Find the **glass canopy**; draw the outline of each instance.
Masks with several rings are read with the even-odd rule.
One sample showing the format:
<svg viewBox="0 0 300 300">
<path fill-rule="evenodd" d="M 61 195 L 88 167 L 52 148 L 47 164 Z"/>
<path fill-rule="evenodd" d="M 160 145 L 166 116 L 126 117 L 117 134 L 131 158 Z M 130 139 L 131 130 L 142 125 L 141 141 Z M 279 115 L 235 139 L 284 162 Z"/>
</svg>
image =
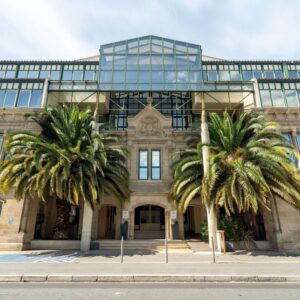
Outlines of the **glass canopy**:
<svg viewBox="0 0 300 300">
<path fill-rule="evenodd" d="M 147 36 L 104 45 L 100 46 L 100 89 L 106 91 L 169 91 L 183 91 L 200 90 L 203 85 L 201 56 L 202 54 L 201 46 L 193 44 L 152 36 Z"/>
</svg>

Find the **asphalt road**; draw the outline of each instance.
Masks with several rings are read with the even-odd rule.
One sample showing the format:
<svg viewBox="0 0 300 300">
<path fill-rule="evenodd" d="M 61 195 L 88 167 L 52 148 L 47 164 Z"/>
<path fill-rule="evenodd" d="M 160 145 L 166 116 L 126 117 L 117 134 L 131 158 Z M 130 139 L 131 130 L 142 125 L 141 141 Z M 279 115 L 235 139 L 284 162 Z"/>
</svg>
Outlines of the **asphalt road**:
<svg viewBox="0 0 300 300">
<path fill-rule="evenodd" d="M 300 284 L 288 283 L 215 283 L 208 284 L 190 283 L 130 283 L 109 283 L 105 284 L 101 283 L 0 283 L 0 299 L 12 299 L 16 300 L 23 299 L 28 299 L 32 300 L 39 299 L 49 299 L 53 300 L 58 299 L 123 299 L 130 300 L 141 299 L 143 300 L 154 299 L 158 300 L 163 299 L 199 299 L 203 300 L 210 299 L 223 300 L 246 299 L 257 300 L 264 299 L 281 300 L 300 299 Z"/>
</svg>

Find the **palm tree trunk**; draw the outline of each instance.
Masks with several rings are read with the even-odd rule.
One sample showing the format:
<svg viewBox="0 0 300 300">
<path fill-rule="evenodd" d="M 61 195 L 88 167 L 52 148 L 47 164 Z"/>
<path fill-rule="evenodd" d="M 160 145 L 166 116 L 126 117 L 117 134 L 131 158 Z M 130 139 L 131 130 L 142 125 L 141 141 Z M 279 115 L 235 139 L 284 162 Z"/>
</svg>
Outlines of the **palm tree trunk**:
<svg viewBox="0 0 300 300">
<path fill-rule="evenodd" d="M 217 221 L 215 209 L 215 208 L 213 204 L 211 205 L 206 207 L 207 211 L 208 230 L 209 238 L 209 245 L 212 250 L 214 244 L 214 248 L 216 248 L 216 241 Z M 203 94 L 201 95 L 202 99 L 202 104 L 201 125 L 201 140 L 203 144 L 209 144 L 210 140 L 208 126 L 206 118 L 205 104 L 204 100 L 204 96 Z M 203 163 L 203 170 L 204 176 L 208 174 L 209 170 L 209 159 L 210 151 L 208 147 L 203 145 L 202 149 Z"/>
<path fill-rule="evenodd" d="M 56 218 L 56 222 L 53 229 L 53 239 L 63 240 L 64 239 L 68 239 L 69 237 L 69 218 L 70 210 L 71 206 L 70 205 L 67 201 L 63 199 L 57 198 L 56 201 L 57 214 Z"/>
</svg>

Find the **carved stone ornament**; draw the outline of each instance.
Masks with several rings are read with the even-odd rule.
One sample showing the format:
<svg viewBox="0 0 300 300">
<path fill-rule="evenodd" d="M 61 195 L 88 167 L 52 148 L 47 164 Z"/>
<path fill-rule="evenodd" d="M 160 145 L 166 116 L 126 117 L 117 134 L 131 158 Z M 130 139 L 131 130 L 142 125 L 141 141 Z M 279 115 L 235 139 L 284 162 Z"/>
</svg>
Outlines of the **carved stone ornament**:
<svg viewBox="0 0 300 300">
<path fill-rule="evenodd" d="M 159 120 L 155 117 L 151 116 L 146 116 L 148 117 L 143 118 L 140 124 L 139 133 L 144 136 L 157 136 L 161 135 L 161 125 Z"/>
</svg>

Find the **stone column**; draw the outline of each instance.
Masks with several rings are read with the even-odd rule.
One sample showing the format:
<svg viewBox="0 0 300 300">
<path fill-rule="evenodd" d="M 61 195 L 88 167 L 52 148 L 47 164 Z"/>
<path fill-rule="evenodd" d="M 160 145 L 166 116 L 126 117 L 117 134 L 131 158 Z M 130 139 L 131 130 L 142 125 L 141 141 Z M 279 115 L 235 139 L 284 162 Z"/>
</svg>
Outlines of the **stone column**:
<svg viewBox="0 0 300 300">
<path fill-rule="evenodd" d="M 122 217 L 122 211 L 120 207 L 116 207 L 115 226 L 116 226 L 115 229 L 115 239 L 118 240 L 121 238 L 121 233 L 120 229 L 122 220 L 121 221 Z"/>
<path fill-rule="evenodd" d="M 170 239 L 170 225 L 169 227 L 170 219 L 170 213 L 169 211 L 165 209 L 165 237 L 168 239 Z"/>
<path fill-rule="evenodd" d="M 128 223 L 129 221 L 128 227 L 129 231 L 128 229 L 129 236 L 128 239 L 133 240 L 134 238 L 134 226 L 135 228 L 134 224 L 135 220 L 134 219 L 134 211 L 129 211 L 129 218 Z"/>
<path fill-rule="evenodd" d="M 179 239 L 183 240 L 184 238 L 184 217 L 182 213 L 178 212 L 177 211 L 178 227 L 178 235 Z"/>
<path fill-rule="evenodd" d="M 93 240 L 97 240 L 98 236 L 98 225 L 99 213 L 99 209 L 101 208 L 96 207 L 93 213 L 92 221 L 91 238 Z"/>
<path fill-rule="evenodd" d="M 83 215 L 82 230 L 80 247 L 80 251 L 86 251 L 90 250 L 91 235 L 92 231 L 93 212 L 92 208 L 89 203 L 84 203 L 84 210 Z"/>
</svg>

